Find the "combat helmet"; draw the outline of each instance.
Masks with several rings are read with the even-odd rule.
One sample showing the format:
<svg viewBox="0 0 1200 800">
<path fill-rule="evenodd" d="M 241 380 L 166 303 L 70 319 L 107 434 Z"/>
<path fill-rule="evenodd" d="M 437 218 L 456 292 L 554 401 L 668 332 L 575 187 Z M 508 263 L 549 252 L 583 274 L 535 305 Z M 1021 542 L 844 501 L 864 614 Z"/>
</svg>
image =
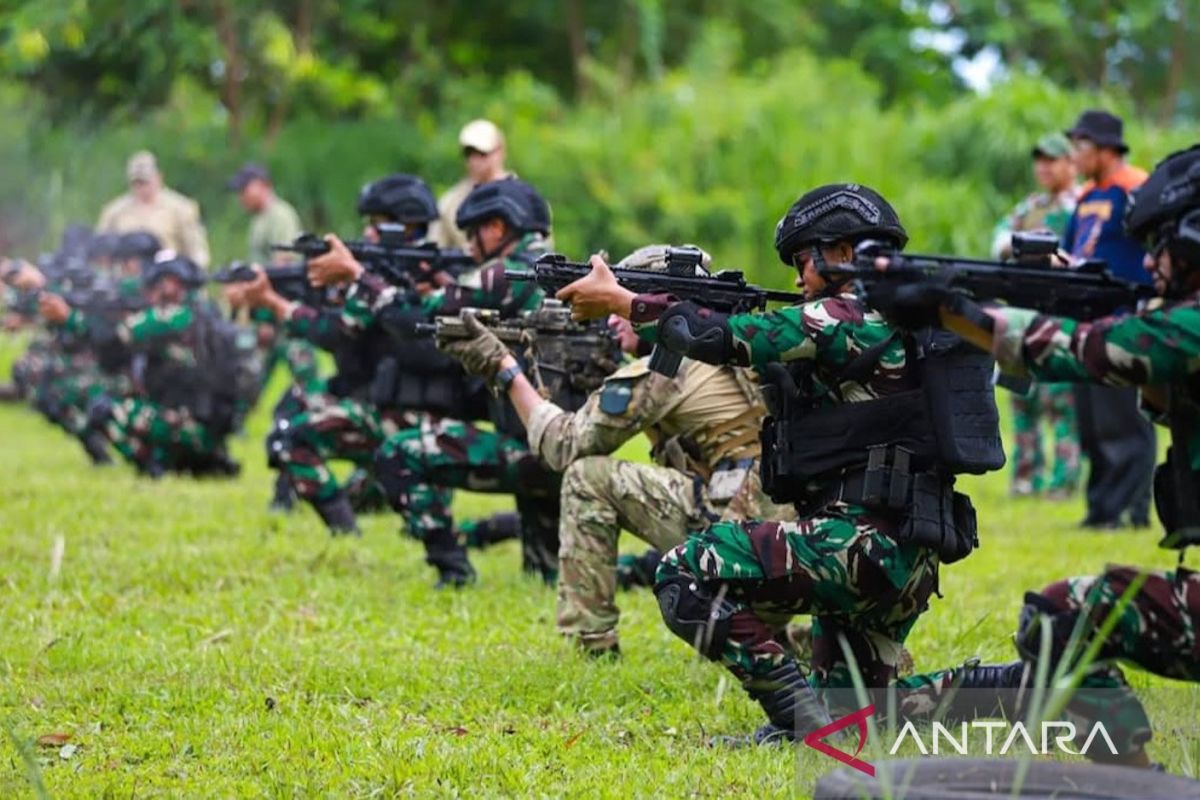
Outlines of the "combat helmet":
<svg viewBox="0 0 1200 800">
<path fill-rule="evenodd" d="M 406 225 L 426 224 L 438 218 L 439 214 L 435 197 L 426 182 L 419 177 L 402 173 L 396 173 L 362 186 L 357 203 L 357 212 L 362 215 L 380 215 Z"/>
<path fill-rule="evenodd" d="M 902 249 L 909 239 L 894 209 L 879 193 L 868 187 L 854 183 L 841 183 L 821 186 L 806 193 L 795 202 L 777 224 L 775 235 L 775 247 L 781 261 L 789 266 L 793 266 L 793 255 L 800 249 L 819 243 L 830 243 L 840 240 L 858 241 L 864 239 L 878 239 Z"/>
<path fill-rule="evenodd" d="M 502 218 L 510 228 L 521 233 L 536 232 L 548 236 L 551 226 L 551 218 L 549 206 L 542 196 L 529 184 L 519 179 L 510 177 L 484 183 L 475 187 L 460 206 L 457 212 L 455 223 L 460 229 L 472 228 L 492 218 Z"/>
</svg>

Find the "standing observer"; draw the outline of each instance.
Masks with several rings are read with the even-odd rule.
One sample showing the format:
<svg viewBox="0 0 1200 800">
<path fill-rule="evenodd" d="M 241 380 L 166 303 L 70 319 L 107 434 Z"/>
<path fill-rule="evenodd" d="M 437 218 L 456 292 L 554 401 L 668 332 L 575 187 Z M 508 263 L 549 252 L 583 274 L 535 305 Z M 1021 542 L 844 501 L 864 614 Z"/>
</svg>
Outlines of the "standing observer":
<svg viewBox="0 0 1200 800">
<path fill-rule="evenodd" d="M 485 119 L 477 119 L 468 123 L 461 129 L 458 139 L 465 165 L 466 174 L 438 199 L 439 220 L 435 224 L 431 236 L 441 248 L 466 249 L 468 242 L 467 236 L 456 224 L 456 215 L 459 207 L 475 186 L 510 176 L 505 167 L 506 147 L 503 134 L 495 124 Z"/>
<path fill-rule="evenodd" d="M 1026 394 L 1011 392 L 1015 441 L 1010 491 L 1015 497 L 1045 492 L 1050 499 L 1063 499 L 1074 493 L 1078 482 L 1080 463 L 1080 451 L 1073 386 L 1061 383 L 1035 383 Z M 1041 136 L 1031 151 L 1035 179 L 1040 188 L 1026 197 L 998 224 L 993 233 L 992 258 L 1002 259 L 1012 257 L 1012 234 L 1036 230 L 1051 230 L 1061 238 L 1075 210 L 1077 192 L 1071 142 L 1061 132 Z M 1041 430 L 1043 419 L 1053 431 L 1053 459 L 1047 475 Z"/>
<path fill-rule="evenodd" d="M 147 150 L 135 152 L 128 160 L 126 171 L 130 191 L 111 201 L 103 208 L 96 227 L 99 233 L 125 233 L 141 230 L 154 234 L 163 246 L 190 260 L 204 270 L 210 264 L 210 251 L 198 204 L 193 200 L 165 186 L 154 155 Z"/>
<path fill-rule="evenodd" d="M 1140 413 L 1136 388 L 1081 384 L 1075 389 L 1081 445 L 1091 464 L 1086 489 L 1087 513 L 1082 525 L 1089 528 L 1112 529 L 1128 524 L 1140 527 L 1148 526 L 1151 484 L 1156 455 L 1156 439 L 1153 427 Z M 1130 193 L 1146 180 L 1146 172 L 1126 163 L 1125 156 L 1129 149 L 1123 138 L 1123 120 L 1101 109 L 1082 112 L 1072 129 L 1066 132 L 1072 143 L 1073 158 L 1078 171 L 1088 182 L 1083 185 L 1075 212 L 1068 224 L 1063 239 L 1065 248 L 1076 258 L 1103 260 L 1117 278 L 1142 283 L 1150 282 L 1142 263 L 1145 254 L 1140 244 L 1125 233 L 1122 224 Z"/>
<path fill-rule="evenodd" d="M 271 251 L 271 244 L 290 243 L 303 233 L 299 217 L 294 207 L 276 194 L 272 180 L 267 169 L 260 164 L 246 163 L 228 182 L 229 189 L 237 193 L 240 203 L 252 218 L 249 230 L 249 247 L 248 254 L 252 263 L 257 263 L 267 267 L 285 265 L 297 262 L 299 258 L 297 254 L 285 251 Z"/>
</svg>

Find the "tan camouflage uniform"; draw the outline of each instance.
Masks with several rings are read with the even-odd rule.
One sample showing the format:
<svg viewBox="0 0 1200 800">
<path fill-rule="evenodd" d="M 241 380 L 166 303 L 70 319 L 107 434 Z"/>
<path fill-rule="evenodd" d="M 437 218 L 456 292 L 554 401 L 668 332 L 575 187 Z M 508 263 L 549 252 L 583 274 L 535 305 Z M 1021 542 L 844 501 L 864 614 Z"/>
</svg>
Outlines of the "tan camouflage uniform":
<svg viewBox="0 0 1200 800">
<path fill-rule="evenodd" d="M 192 199 L 164 186 L 153 204 L 142 203 L 130 193 L 117 197 L 103 208 L 96 227 L 98 232 L 126 233 L 145 230 L 155 235 L 164 247 L 188 258 L 205 270 L 210 262 L 210 251 L 198 204 Z"/>
<path fill-rule="evenodd" d="M 685 360 L 674 379 L 649 371 L 647 358 L 642 358 L 615 372 L 578 412 L 568 413 L 547 401 L 536 407 L 529 422 L 529 446 L 550 469 L 564 471 L 560 534 L 557 628 L 588 650 L 603 651 L 616 647 L 619 611 L 614 601 L 619 533 L 624 527 L 663 553 L 681 543 L 689 530 L 698 530 L 719 519 L 746 519 L 765 515 L 791 518 L 792 508 L 775 506 L 761 491 L 757 466 L 759 451 L 758 430 L 764 412 L 756 379 L 750 371 Z M 634 463 L 607 456 L 643 430 L 651 437 L 658 466 Z"/>
</svg>

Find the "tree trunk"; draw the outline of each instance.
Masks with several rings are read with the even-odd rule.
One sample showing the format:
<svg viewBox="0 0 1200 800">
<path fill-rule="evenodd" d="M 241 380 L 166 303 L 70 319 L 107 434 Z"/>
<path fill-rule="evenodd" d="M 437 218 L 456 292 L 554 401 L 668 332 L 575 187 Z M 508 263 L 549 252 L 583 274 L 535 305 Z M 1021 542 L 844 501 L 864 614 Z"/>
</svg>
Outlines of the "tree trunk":
<svg viewBox="0 0 1200 800">
<path fill-rule="evenodd" d="M 221 0 L 214 4 L 215 19 L 218 38 L 224 52 L 224 71 L 220 94 L 220 98 L 229 116 L 228 128 L 231 143 L 235 146 L 239 145 L 242 124 L 241 89 L 241 75 L 244 69 L 233 12 L 228 0 Z"/>
<path fill-rule="evenodd" d="M 576 91 L 578 100 L 586 100 L 590 94 L 591 85 L 586 72 L 586 63 L 588 56 L 586 40 L 586 28 L 580 0 L 567 0 L 566 11 L 567 38 L 575 73 Z"/>
<path fill-rule="evenodd" d="M 1179 5 L 1179 18 L 1175 23 L 1167 70 L 1166 81 L 1159 119 L 1161 124 L 1166 126 L 1173 120 L 1178 106 L 1179 95 L 1182 87 L 1187 59 L 1187 35 L 1189 31 L 1186 2 Z"/>
</svg>

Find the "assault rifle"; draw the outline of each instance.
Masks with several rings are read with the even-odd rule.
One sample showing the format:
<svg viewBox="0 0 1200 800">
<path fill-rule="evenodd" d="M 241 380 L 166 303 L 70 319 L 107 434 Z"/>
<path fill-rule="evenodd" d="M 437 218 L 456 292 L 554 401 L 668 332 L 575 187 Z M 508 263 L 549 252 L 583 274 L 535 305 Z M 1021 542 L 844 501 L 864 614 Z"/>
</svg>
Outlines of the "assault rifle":
<svg viewBox="0 0 1200 800">
<path fill-rule="evenodd" d="M 850 277 L 868 287 L 885 281 L 910 282 L 937 280 L 981 302 L 999 301 L 1013 306 L 1086 321 L 1109 315 L 1157 296 L 1153 287 L 1116 278 L 1102 261 L 1087 261 L 1068 267 L 1052 267 L 1051 259 L 1058 251 L 1058 238 L 1050 233 L 1029 232 L 1013 234 L 1014 262 L 1005 262 L 900 253 L 877 241 L 864 241 L 857 246 L 853 264 L 817 265 L 822 275 L 831 278 Z M 889 259 L 886 271 L 877 270 L 875 264 L 877 258 Z"/>
<path fill-rule="evenodd" d="M 681 300 L 689 300 L 719 312 L 731 314 L 765 310 L 769 302 L 797 303 L 803 301 L 803 296 L 795 293 L 771 290 L 747 282 L 743 272 L 736 270 L 722 270 L 712 274 L 703 267 L 703 253 L 695 247 L 673 247 L 668 249 L 666 271 L 611 267 L 619 284 L 637 294 L 669 294 Z M 537 259 L 528 271 L 505 271 L 508 280 L 533 280 L 547 295 L 552 296 L 567 285 L 588 275 L 592 271 L 589 264 L 568 261 L 564 255 L 548 254 Z M 651 355 L 650 369 L 673 378 L 683 357 L 656 345 Z"/>
<path fill-rule="evenodd" d="M 328 289 L 312 286 L 309 281 L 306 268 L 303 264 L 264 268 L 265 273 L 274 291 L 289 301 L 316 307 L 325 305 L 330 293 Z M 252 265 L 239 261 L 234 261 L 224 268 L 212 274 L 211 279 L 219 283 L 250 283 L 256 278 L 256 271 Z"/>
<path fill-rule="evenodd" d="M 441 316 L 433 322 L 416 323 L 414 330 L 417 336 L 433 336 L 439 343 L 472 338 L 461 315 L 472 315 L 502 341 L 525 358 L 536 385 L 547 397 L 556 397 L 566 388 L 585 395 L 597 389 L 616 368 L 620 357 L 612 334 L 604 321 L 583 323 L 572 320 L 569 306 L 553 299 L 546 299 L 541 307 L 514 317 L 502 318 L 499 311 L 492 309 L 463 309 L 459 316 Z"/>
<path fill-rule="evenodd" d="M 376 226 L 381 238 L 379 244 L 363 241 L 345 241 L 345 245 L 354 257 L 369 271 L 379 275 L 390 284 L 407 288 L 422 282 L 427 282 L 438 272 L 446 273 L 457 279 L 462 273 L 477 265 L 473 257 L 462 250 L 438 248 L 436 244 L 410 245 L 403 238 L 403 226 L 384 223 Z M 329 252 L 330 246 L 323 238 L 307 232 L 288 244 L 272 244 L 271 250 L 298 253 L 307 260 Z"/>
</svg>

